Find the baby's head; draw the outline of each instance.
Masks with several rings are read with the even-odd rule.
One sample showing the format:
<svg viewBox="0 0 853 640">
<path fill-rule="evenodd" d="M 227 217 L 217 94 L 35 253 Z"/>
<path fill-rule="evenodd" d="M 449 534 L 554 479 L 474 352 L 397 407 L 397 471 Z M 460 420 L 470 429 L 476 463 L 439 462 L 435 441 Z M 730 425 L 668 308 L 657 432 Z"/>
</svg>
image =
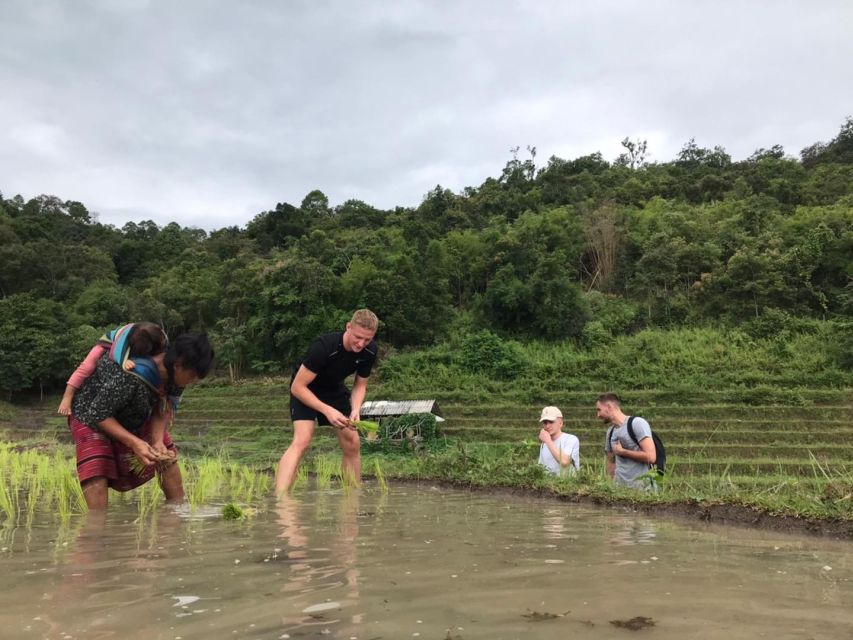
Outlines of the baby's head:
<svg viewBox="0 0 853 640">
<path fill-rule="evenodd" d="M 149 322 L 140 322 L 134 324 L 133 331 L 129 339 L 130 357 L 142 357 L 149 358 L 163 353 L 168 348 L 168 339 L 165 333 L 159 325 Z"/>
</svg>

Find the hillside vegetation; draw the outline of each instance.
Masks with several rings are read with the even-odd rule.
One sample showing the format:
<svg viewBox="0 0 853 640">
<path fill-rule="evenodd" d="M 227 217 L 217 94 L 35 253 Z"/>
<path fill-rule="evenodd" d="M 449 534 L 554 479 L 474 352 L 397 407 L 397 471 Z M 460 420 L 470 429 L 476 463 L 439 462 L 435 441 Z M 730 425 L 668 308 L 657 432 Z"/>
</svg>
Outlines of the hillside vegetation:
<svg viewBox="0 0 853 640">
<path fill-rule="evenodd" d="M 382 318 L 379 343 L 397 350 L 432 348 L 429 358 L 440 359 L 442 345 L 479 331 L 538 346 L 531 367 L 555 385 L 546 363 L 552 344 L 559 351 L 555 365 L 568 389 L 579 386 L 597 365 L 620 370 L 619 379 L 632 387 L 658 387 L 673 365 L 689 368 L 689 360 L 706 354 L 679 353 L 675 364 L 647 358 L 626 367 L 619 350 L 637 340 L 649 339 L 648 354 L 659 348 L 650 329 L 699 328 L 730 329 L 734 344 L 692 340 L 690 349 L 719 348 L 722 370 L 711 377 L 740 375 L 731 353 L 748 353 L 747 340 L 776 339 L 774 349 L 786 350 L 785 336 L 807 335 L 816 345 L 831 332 L 834 366 L 850 368 L 853 358 L 850 326 L 853 241 L 853 119 L 848 119 L 830 142 L 814 144 L 792 158 L 778 145 L 760 149 L 746 159 L 733 160 L 722 147 L 705 148 L 690 139 L 671 162 L 649 163 L 645 144 L 624 140 L 625 153 L 610 162 L 597 153 L 569 160 L 553 157 L 540 164 L 533 147 L 513 154 L 499 175 L 456 194 L 436 185 L 418 207 L 381 210 L 355 199 L 333 206 L 319 189 L 308 193 L 298 206 L 284 202 L 258 214 L 248 224 L 209 231 L 144 221 L 127 223 L 120 229 L 100 223 L 84 204 L 52 196 L 0 198 L 0 389 L 10 392 L 60 385 L 101 331 L 132 319 L 160 322 L 172 337 L 182 331 L 207 331 L 215 340 L 220 368 L 231 377 L 285 374 L 315 336 L 342 326 L 354 308 L 368 306 Z M 612 346 L 612 356 L 586 360 L 584 348 Z M 697 369 L 688 384 L 702 389 Z M 569 339 L 577 350 L 559 347 Z M 767 374 L 784 379 L 785 370 Z"/>
</svg>

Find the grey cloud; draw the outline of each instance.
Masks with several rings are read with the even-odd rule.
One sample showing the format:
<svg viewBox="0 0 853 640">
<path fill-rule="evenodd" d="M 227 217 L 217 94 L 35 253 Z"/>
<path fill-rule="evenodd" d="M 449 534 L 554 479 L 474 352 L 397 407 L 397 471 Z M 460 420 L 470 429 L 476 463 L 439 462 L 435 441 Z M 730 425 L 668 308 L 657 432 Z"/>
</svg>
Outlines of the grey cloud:
<svg viewBox="0 0 853 640">
<path fill-rule="evenodd" d="M 355 197 L 380 207 L 415 205 L 436 182 L 457 191 L 498 173 L 515 145 L 536 144 L 542 162 L 553 153 L 565 157 L 599 150 L 612 159 L 625 135 L 648 137 L 655 160 L 669 160 L 690 136 L 705 145 L 723 144 L 736 158 L 779 142 L 791 153 L 816 140 L 831 138 L 853 105 L 853 45 L 848 33 L 853 11 L 846 2 L 738 3 L 675 3 L 462 2 L 253 3 L 136 1 L 76 3 L 37 1 L 7 3 L 0 15 L 6 31 L 0 46 L 1 119 L 8 125 L 0 135 L 0 190 L 30 197 L 44 192 L 82 201 L 113 223 L 150 218 L 162 224 L 174 220 L 209 228 L 243 223 L 281 200 L 298 203 L 309 190 L 321 188 L 335 204 Z"/>
</svg>

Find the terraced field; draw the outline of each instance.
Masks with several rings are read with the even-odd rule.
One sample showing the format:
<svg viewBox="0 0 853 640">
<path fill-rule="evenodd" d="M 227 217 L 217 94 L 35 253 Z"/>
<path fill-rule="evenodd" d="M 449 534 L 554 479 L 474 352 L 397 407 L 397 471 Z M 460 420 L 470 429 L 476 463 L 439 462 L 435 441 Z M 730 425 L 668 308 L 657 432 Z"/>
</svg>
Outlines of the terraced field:
<svg viewBox="0 0 853 640">
<path fill-rule="evenodd" d="M 667 445 L 669 465 L 673 472 L 683 476 L 729 475 L 754 477 L 758 474 L 806 478 L 828 474 L 853 477 L 853 395 L 850 390 L 798 390 L 796 394 L 797 405 L 762 405 L 713 402 L 732 394 L 728 392 L 703 392 L 702 404 L 672 404 L 670 392 L 641 391 L 629 394 L 636 402 L 625 407 L 649 419 Z M 282 386 L 252 383 L 234 387 L 203 387 L 188 391 L 173 429 L 175 438 L 186 454 L 226 453 L 232 458 L 272 468 L 291 437 L 286 398 Z M 490 403 L 462 403 L 451 394 L 436 396 L 446 421 L 442 426 L 443 435 L 456 441 L 489 445 L 496 449 L 528 447 L 535 458 L 538 413 L 544 403 L 558 403 L 565 417 L 565 430 L 580 437 L 582 461 L 592 465 L 600 464 L 605 428 L 594 416 L 594 393 L 574 392 L 565 394 L 565 398 L 549 397 L 536 404 L 518 404 L 501 397 Z M 25 413 L 23 419 L 3 422 L 4 437 L 13 439 L 69 441 L 64 420 L 52 412 L 55 404 L 51 399 Z M 321 451 L 336 447 L 335 438 L 328 429 L 319 429 L 314 449 Z M 383 398 L 379 389 L 370 398 Z"/>
<path fill-rule="evenodd" d="M 675 405 L 657 404 L 658 396 L 645 392 L 645 405 L 636 407 L 661 435 L 667 445 L 670 465 L 680 473 L 705 474 L 727 469 L 729 473 L 745 474 L 770 471 L 794 474 L 813 473 L 817 465 L 853 473 L 853 405 L 849 391 L 837 391 L 834 398 L 821 389 L 821 403 L 805 406 L 722 404 Z M 204 441 L 206 446 L 225 447 L 236 455 L 266 450 L 274 458 L 289 439 L 289 424 L 285 398 L 280 389 L 265 387 L 249 387 L 239 389 L 201 389 L 189 396 L 182 406 L 176 432 L 177 438 Z M 437 398 L 446 421 L 442 426 L 442 434 L 455 440 L 504 446 L 536 441 L 538 430 L 537 417 L 542 404 L 521 405 L 500 400 L 487 404 L 446 403 L 440 394 Z M 606 428 L 595 418 L 592 400 L 595 394 L 571 394 L 566 403 L 558 403 L 564 415 L 565 430 L 580 437 L 583 457 L 600 458 Z M 327 434 L 318 441 L 318 447 L 331 440 Z"/>
<path fill-rule="evenodd" d="M 730 388 L 721 390 L 639 390 L 626 394 L 625 409 L 647 417 L 666 442 L 668 453 L 668 472 L 658 493 L 650 494 L 617 488 L 604 474 L 603 440 L 606 428 L 594 416 L 594 392 L 549 393 L 530 401 L 523 389 L 468 394 L 475 399 L 463 402 L 464 393 L 457 388 L 434 396 L 446 421 L 440 428 L 446 443 L 418 457 L 366 449 L 363 467 L 368 474 L 379 464 L 385 477 L 427 479 L 460 485 L 542 491 L 600 502 L 654 505 L 663 509 L 687 510 L 704 519 L 713 517 L 753 524 L 758 513 L 778 519 L 779 527 L 797 526 L 853 540 L 853 389 Z M 220 387 L 213 381 L 187 391 L 172 431 L 183 455 L 193 458 L 211 455 L 272 473 L 291 436 L 284 383 L 255 382 Z M 0 402 L 0 439 L 49 452 L 60 446 L 73 456 L 66 420 L 55 413 L 58 397 L 36 403 L 11 405 Z M 539 411 L 545 404 L 557 404 L 565 416 L 566 430 L 580 437 L 582 470 L 576 477 L 546 477 L 536 464 Z M 319 428 L 305 468 L 317 470 L 325 460 L 338 460 L 338 446 L 331 428 Z M 371 390 L 370 399 L 416 399 L 388 392 L 377 386 Z"/>
</svg>

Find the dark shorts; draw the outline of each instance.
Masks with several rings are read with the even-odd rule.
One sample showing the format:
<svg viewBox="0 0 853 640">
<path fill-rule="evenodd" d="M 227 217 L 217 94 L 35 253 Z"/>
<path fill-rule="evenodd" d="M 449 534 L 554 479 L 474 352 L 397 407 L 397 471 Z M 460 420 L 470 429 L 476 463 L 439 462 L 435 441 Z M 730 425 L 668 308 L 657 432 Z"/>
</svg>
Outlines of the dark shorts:
<svg viewBox="0 0 853 640">
<path fill-rule="evenodd" d="M 155 476 L 156 466 L 147 467 L 137 473 L 131 468 L 130 459 L 135 456 L 130 448 L 81 422 L 72 415 L 68 418 L 69 427 L 76 446 L 77 468 L 78 477 L 81 484 L 90 479 L 98 477 L 106 477 L 109 487 L 117 491 L 128 491 L 144 484 Z M 141 430 L 139 437 L 151 443 L 150 420 Z M 164 445 L 171 450 L 176 450 L 168 431 L 164 435 Z"/>
<path fill-rule="evenodd" d="M 292 421 L 303 420 L 317 421 L 319 426 L 330 425 L 330 423 L 324 414 L 309 407 L 296 398 L 291 393 L 290 400 L 290 415 Z M 340 391 L 329 393 L 314 393 L 323 402 L 333 407 L 346 416 L 349 416 L 351 411 L 350 392 L 345 389 Z"/>
</svg>

